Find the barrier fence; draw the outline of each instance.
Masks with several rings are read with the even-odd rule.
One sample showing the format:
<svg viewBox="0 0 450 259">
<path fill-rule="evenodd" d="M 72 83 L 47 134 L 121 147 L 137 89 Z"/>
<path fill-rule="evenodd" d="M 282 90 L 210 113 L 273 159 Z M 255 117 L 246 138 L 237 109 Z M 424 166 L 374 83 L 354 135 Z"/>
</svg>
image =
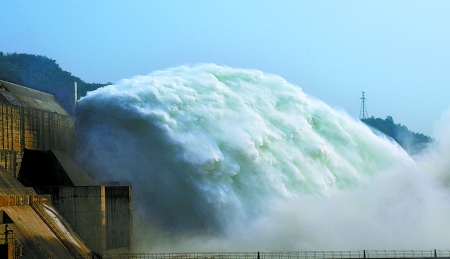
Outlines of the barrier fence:
<svg viewBox="0 0 450 259">
<path fill-rule="evenodd" d="M 445 258 L 450 259 L 450 250 L 359 250 L 355 251 L 316 251 L 294 252 L 256 252 L 216 253 L 134 253 L 110 255 L 103 255 L 101 259 L 332 259 L 369 258 Z"/>
</svg>

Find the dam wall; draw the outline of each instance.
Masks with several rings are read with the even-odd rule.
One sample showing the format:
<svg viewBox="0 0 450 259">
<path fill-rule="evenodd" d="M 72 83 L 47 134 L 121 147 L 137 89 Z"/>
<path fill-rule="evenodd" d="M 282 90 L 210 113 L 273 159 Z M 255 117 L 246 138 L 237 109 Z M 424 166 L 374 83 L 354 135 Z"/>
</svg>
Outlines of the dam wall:
<svg viewBox="0 0 450 259">
<path fill-rule="evenodd" d="M 0 223 L 0 240 L 3 229 L 14 232 L 14 251 L 11 251 L 10 246 L 5 246 L 8 258 L 99 258 L 104 253 L 113 254 L 117 251 L 132 251 L 132 195 L 130 186 L 104 186 L 94 180 L 75 163 L 70 157 L 75 125 L 75 118 L 70 116 L 55 100 L 52 95 L 0 80 L 0 218 L 10 219 Z M 0 254 L 0 258 L 4 258 L 4 254 Z M 10 239 L 5 235 L 4 240 Z"/>
<path fill-rule="evenodd" d="M 108 223 L 106 231 L 106 250 L 112 250 L 118 248 L 125 248 L 133 252 L 133 235 L 131 222 L 133 221 L 132 214 L 132 190 L 131 186 L 105 186 L 106 204 L 106 219 Z"/>
<path fill-rule="evenodd" d="M 22 159 L 23 149 L 44 150 L 54 149 L 68 152 L 71 145 L 74 127 L 74 119 L 70 117 L 46 111 L 31 108 L 14 106 L 0 102 L 0 146 L 0 164 L 9 172 L 13 175 L 17 176 Z"/>
<path fill-rule="evenodd" d="M 55 207 L 65 218 L 80 236 L 93 251 L 100 254 L 106 251 L 121 248 L 125 248 L 130 252 L 132 249 L 132 234 L 131 223 L 132 219 L 131 192 L 131 187 L 127 186 L 89 186 L 67 187 L 56 186 L 54 187 L 33 187 L 38 194 L 50 194 L 52 203 Z"/>
<path fill-rule="evenodd" d="M 16 179 L 0 166 L 0 244 L 4 244 L 4 251 L 0 254 L 0 258 L 21 258 L 26 259 L 55 258 L 94 258 L 95 254 L 83 241 L 51 203 L 51 195 L 38 195 L 33 188 L 26 188 Z"/>
<path fill-rule="evenodd" d="M 52 203 L 58 211 L 60 211 L 70 225 L 74 227 L 80 236 L 92 250 L 99 254 L 106 251 L 106 217 L 105 194 L 105 186 L 87 186 L 83 187 L 34 187 L 38 194 L 49 193 L 51 196 Z"/>
<path fill-rule="evenodd" d="M 44 93 L 31 89 L 13 84 L 0 80 L 0 164 L 10 173 L 14 176 L 17 176 L 21 163 L 24 149 L 45 150 L 54 149 L 69 152 L 71 147 L 74 130 L 74 118 L 69 116 L 55 100 L 52 95 Z"/>
</svg>

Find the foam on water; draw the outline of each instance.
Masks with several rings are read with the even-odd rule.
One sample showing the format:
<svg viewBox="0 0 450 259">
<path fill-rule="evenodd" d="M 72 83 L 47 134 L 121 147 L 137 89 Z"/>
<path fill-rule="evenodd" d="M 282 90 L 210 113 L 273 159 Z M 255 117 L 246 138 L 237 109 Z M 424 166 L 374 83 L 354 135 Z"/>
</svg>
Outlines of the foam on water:
<svg viewBox="0 0 450 259">
<path fill-rule="evenodd" d="M 429 176 L 433 169 L 424 157 L 419 164 L 411 158 L 397 145 L 372 133 L 370 129 L 341 111 L 334 109 L 302 92 L 301 88 L 286 82 L 283 78 L 253 70 L 236 69 L 209 64 L 194 66 L 184 66 L 123 80 L 90 93 L 79 101 L 77 133 L 80 137 L 78 149 L 79 158 L 88 172 L 95 173 L 98 180 L 132 181 L 134 195 L 139 211 L 136 218 L 143 219 L 148 223 L 140 223 L 137 232 L 149 224 L 151 232 L 144 232 L 143 250 L 212 251 L 248 251 L 254 249 L 267 251 L 317 249 L 393 249 L 443 246 L 443 231 L 448 231 L 449 199 L 447 191 L 436 178 Z M 440 160 L 438 151 L 433 157 Z M 162 237 L 171 241 L 163 242 Z"/>
</svg>

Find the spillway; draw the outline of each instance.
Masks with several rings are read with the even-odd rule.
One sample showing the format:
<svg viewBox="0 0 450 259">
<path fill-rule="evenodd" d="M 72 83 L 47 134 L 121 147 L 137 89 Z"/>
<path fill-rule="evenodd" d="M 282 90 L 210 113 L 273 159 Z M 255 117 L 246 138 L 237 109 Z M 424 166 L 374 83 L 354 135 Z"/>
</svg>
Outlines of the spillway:
<svg viewBox="0 0 450 259">
<path fill-rule="evenodd" d="M 142 249 L 189 251 L 193 250 L 220 251 L 265 250 L 280 251 L 314 249 L 322 250 L 404 248 L 435 248 L 446 243 L 441 239 L 449 228 L 447 223 L 449 214 L 448 193 L 439 180 L 423 169 L 425 163 L 419 163 L 389 139 L 374 134 L 368 127 L 339 110 L 305 94 L 300 87 L 292 84 L 278 76 L 256 70 L 238 69 L 210 64 L 177 67 L 123 80 L 90 93 L 78 102 L 78 134 L 85 142 L 77 148 L 81 160 L 95 157 L 96 163 L 86 165 L 99 173 L 96 178 L 103 180 L 131 181 L 135 191 L 136 206 L 142 211 L 143 222 L 137 229 L 150 225 L 153 231 L 142 231 Z"/>
</svg>

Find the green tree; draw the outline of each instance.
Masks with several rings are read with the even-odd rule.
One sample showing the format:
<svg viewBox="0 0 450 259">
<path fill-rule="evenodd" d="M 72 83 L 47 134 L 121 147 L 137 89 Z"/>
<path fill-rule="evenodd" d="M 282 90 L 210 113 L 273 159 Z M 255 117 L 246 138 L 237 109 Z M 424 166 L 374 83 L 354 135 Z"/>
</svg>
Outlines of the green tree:
<svg viewBox="0 0 450 259">
<path fill-rule="evenodd" d="M 27 54 L 17 54 L 19 53 L 5 54 L 0 51 L 0 79 L 25 86 L 30 88 L 49 93 L 54 94 L 63 106 L 67 109 L 70 104 L 66 104 L 66 101 L 61 99 L 63 97 L 67 97 L 69 91 L 73 91 L 74 82 L 77 82 L 79 98 L 86 95 L 88 91 L 92 91 L 103 86 L 108 85 L 103 83 L 87 83 L 79 78 L 72 75 L 71 73 L 61 69 L 55 60 L 43 56 Z"/>
<path fill-rule="evenodd" d="M 416 154 L 423 150 L 427 145 L 434 140 L 430 137 L 420 133 L 411 132 L 407 127 L 401 124 L 396 124 L 391 116 L 387 116 L 386 119 L 377 118 L 373 117 L 362 119 L 362 122 L 371 127 L 388 136 L 394 140 L 403 148 L 410 154 Z"/>
</svg>

